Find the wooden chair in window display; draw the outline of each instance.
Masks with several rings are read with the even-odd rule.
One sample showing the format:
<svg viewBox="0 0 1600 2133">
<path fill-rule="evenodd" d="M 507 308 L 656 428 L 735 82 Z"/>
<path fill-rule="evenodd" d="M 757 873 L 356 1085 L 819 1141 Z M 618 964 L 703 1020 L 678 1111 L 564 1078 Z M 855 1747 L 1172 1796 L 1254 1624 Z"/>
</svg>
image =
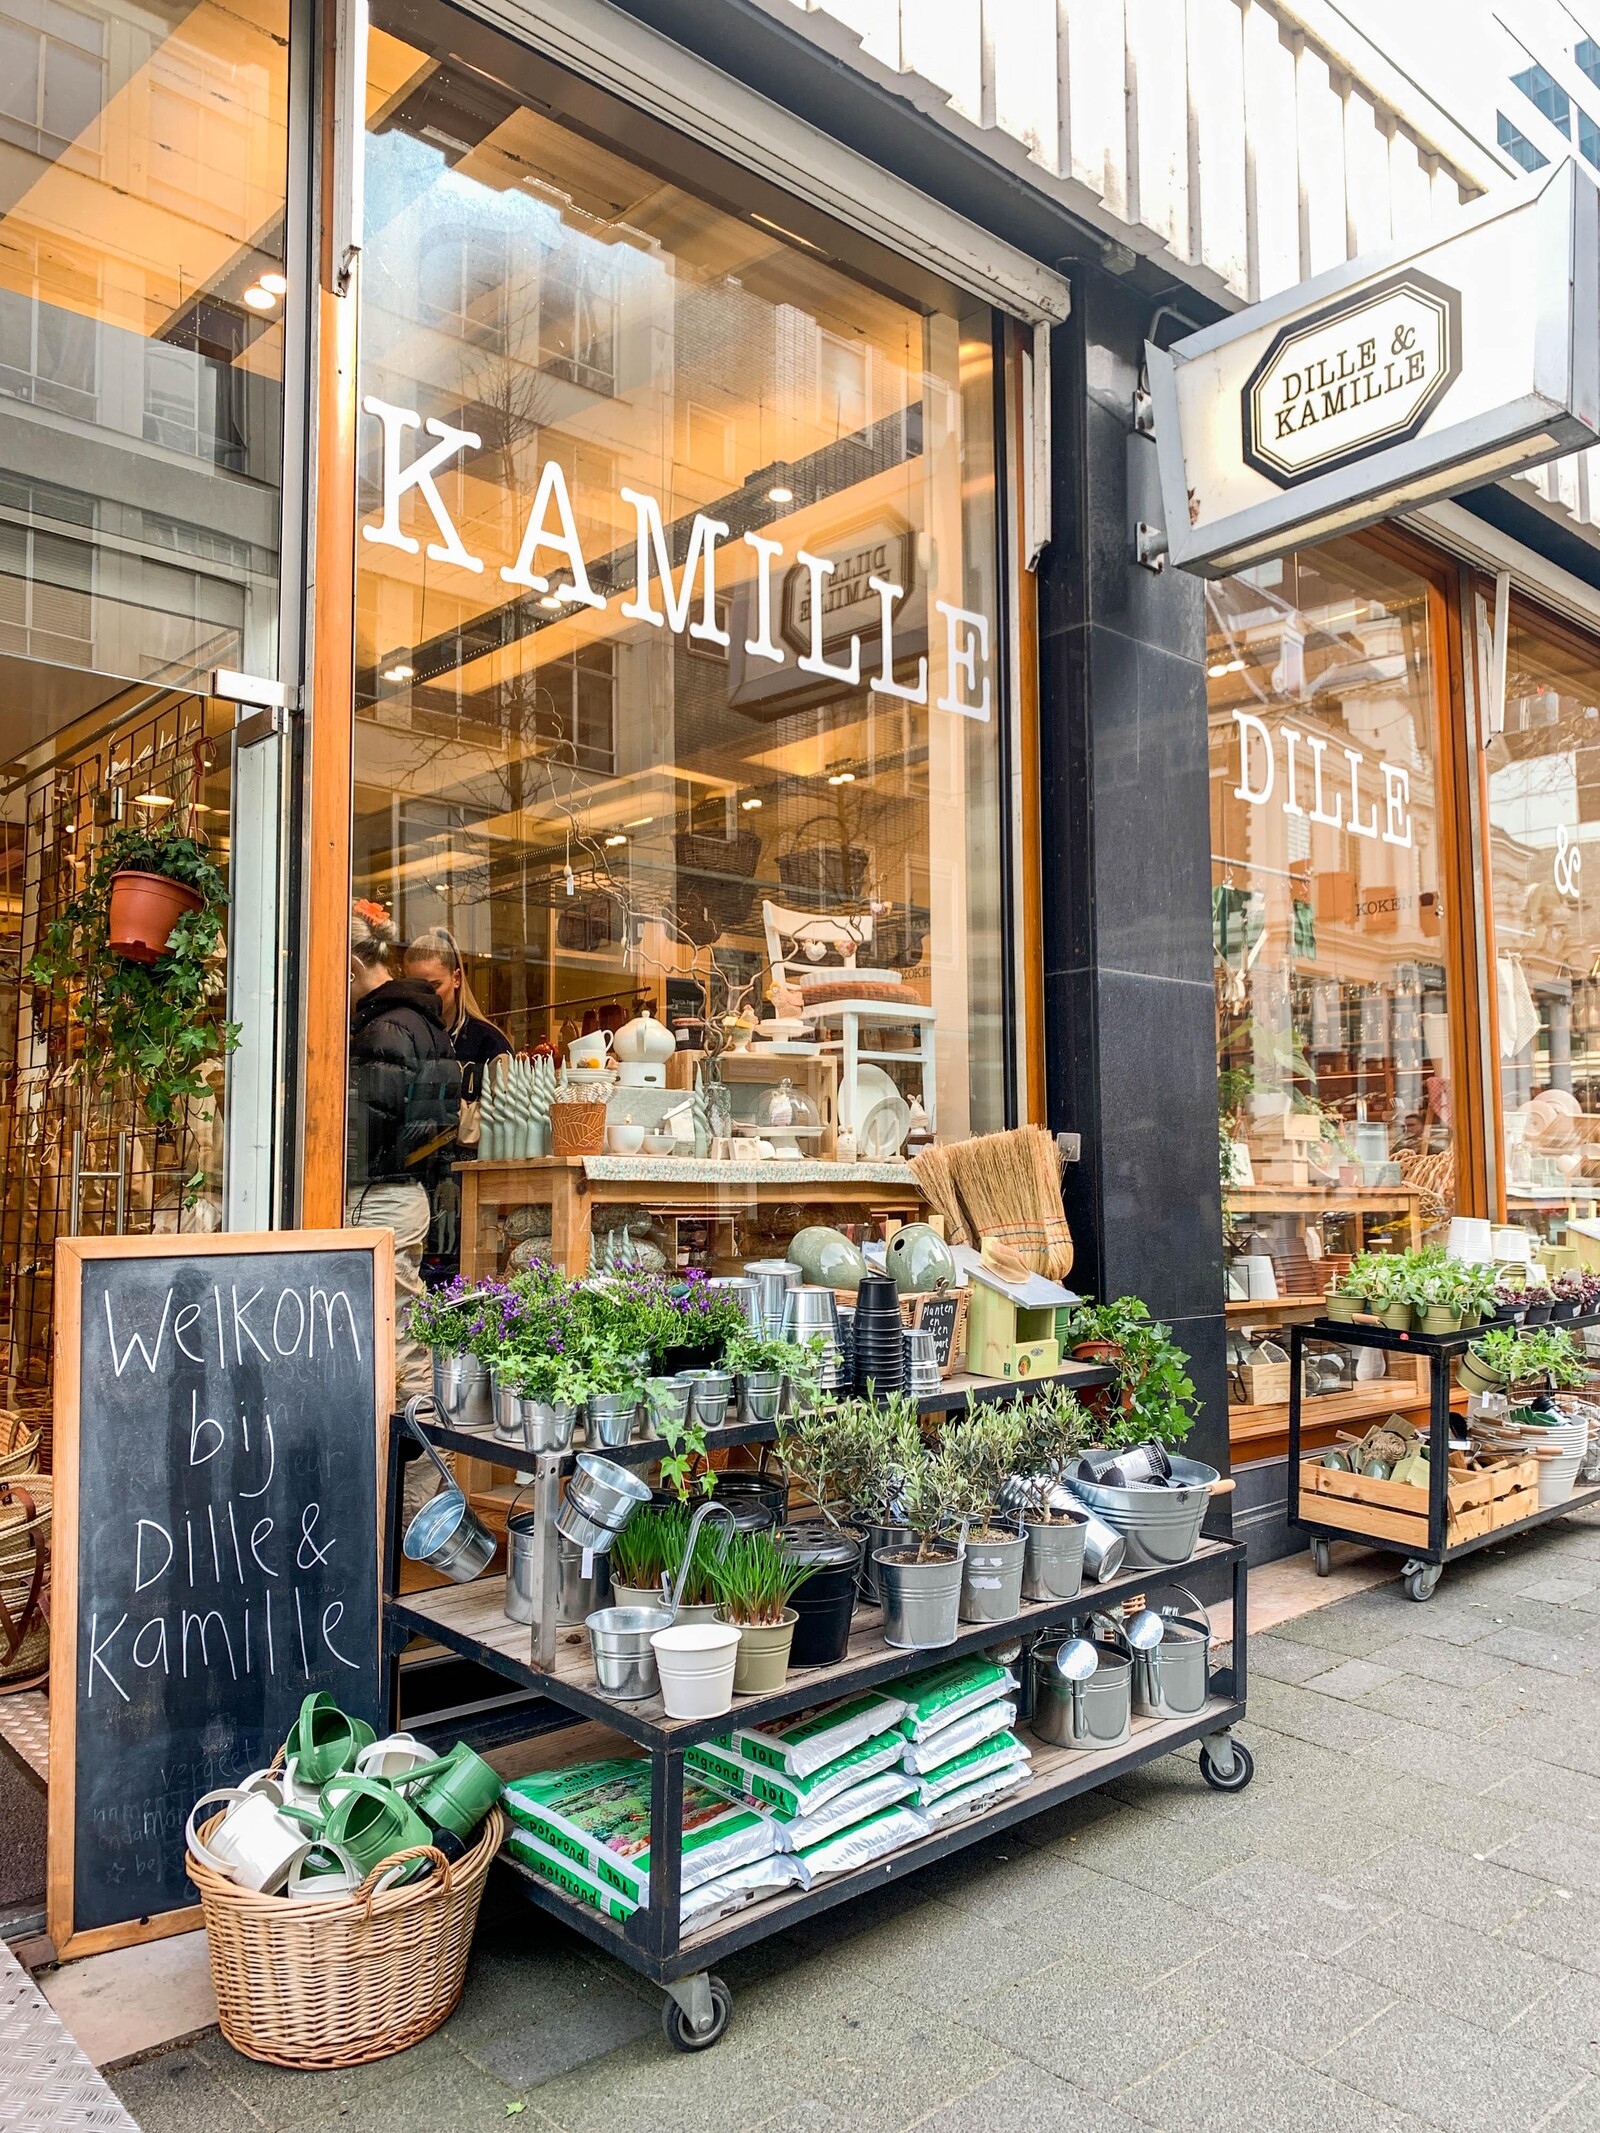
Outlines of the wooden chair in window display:
<svg viewBox="0 0 1600 2133">
<path fill-rule="evenodd" d="M 917 1000 L 897 970 L 861 967 L 857 954 L 872 947 L 875 920 L 872 914 L 828 915 L 762 902 L 773 1002 L 781 1016 L 794 1011 L 816 1031 L 825 1053 L 837 1055 L 841 1064 L 837 1128 L 854 1134 L 862 1156 L 897 1153 L 911 1119 L 884 1067 L 916 1063 L 920 1070 L 921 1102 L 930 1134 L 936 1121 L 935 1033 L 936 1009 Z M 913 1050 L 888 1050 L 863 1047 L 862 1033 L 908 1028 L 915 1038 Z M 838 1035 L 824 1034 L 837 1024 Z"/>
</svg>

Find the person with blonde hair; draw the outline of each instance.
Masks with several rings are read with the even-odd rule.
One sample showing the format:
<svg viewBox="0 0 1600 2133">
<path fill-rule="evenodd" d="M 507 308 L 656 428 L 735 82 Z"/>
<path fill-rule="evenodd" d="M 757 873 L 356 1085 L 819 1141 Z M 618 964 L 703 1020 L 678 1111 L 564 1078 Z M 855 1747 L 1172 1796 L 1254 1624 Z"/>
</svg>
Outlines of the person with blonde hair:
<svg viewBox="0 0 1600 2133">
<path fill-rule="evenodd" d="M 511 1054 L 513 1047 L 500 1030 L 484 1015 L 473 992 L 459 945 L 449 929 L 441 926 L 427 929 L 412 940 L 405 954 L 406 977 L 425 981 L 437 995 L 455 1056 L 461 1068 L 463 1115 L 459 1132 L 458 1155 L 469 1158 L 477 1153 L 477 1107 L 482 1098 L 484 1076 L 494 1059 Z"/>
<path fill-rule="evenodd" d="M 462 1079 L 434 988 L 419 978 L 392 975 L 392 959 L 399 944 L 395 928 L 382 906 L 359 900 L 352 907 L 350 925 L 350 1003 L 345 1220 L 349 1226 L 390 1228 L 394 1233 L 397 1318 L 396 1361 L 398 1402 L 432 1389 L 429 1351 L 402 1332 L 406 1305 L 422 1293 L 421 1262 L 433 1215 L 433 1197 L 455 1155 Z"/>
</svg>

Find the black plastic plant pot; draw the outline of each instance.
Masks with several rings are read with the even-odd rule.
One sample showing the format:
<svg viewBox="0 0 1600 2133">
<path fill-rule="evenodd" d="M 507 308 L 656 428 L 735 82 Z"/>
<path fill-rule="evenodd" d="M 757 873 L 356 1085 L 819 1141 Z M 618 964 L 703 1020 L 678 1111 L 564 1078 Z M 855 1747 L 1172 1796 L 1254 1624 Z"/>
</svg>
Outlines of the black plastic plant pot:
<svg viewBox="0 0 1600 2133">
<path fill-rule="evenodd" d="M 1552 1316 L 1552 1306 L 1548 1303 L 1531 1303 L 1526 1307 L 1524 1323 L 1528 1325 L 1546 1324 Z"/>
<path fill-rule="evenodd" d="M 687 1370 L 717 1368 L 721 1359 L 721 1349 L 716 1343 L 709 1343 L 694 1347 L 685 1346 L 669 1348 L 663 1351 L 653 1374 L 661 1376 L 672 1376 Z"/>
<path fill-rule="evenodd" d="M 798 1615 L 791 1652 L 791 1665 L 807 1667 L 838 1663 L 847 1655 L 851 1621 L 857 1600 L 856 1582 L 861 1550 L 861 1539 L 823 1524 L 813 1523 L 789 1528 L 782 1540 L 783 1551 L 811 1565 L 810 1573 L 791 1595 L 790 1603 Z"/>
</svg>

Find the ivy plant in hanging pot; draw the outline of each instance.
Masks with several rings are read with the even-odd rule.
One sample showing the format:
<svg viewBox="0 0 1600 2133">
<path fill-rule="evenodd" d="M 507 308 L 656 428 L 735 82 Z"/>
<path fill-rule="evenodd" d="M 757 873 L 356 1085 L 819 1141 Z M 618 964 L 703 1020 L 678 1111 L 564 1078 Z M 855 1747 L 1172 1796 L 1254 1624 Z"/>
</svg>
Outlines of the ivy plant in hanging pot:
<svg viewBox="0 0 1600 2133">
<path fill-rule="evenodd" d="M 114 828 L 99 845 L 77 892 L 45 929 L 26 973 L 32 983 L 64 995 L 80 1039 L 72 1077 L 92 1091 L 121 1080 L 130 1088 L 159 1137 L 170 1137 L 180 1126 L 185 1105 L 212 1102 L 206 1072 L 238 1046 L 239 1026 L 226 1020 L 222 948 L 228 895 L 224 878 L 203 843 L 172 825 Z M 176 908 L 163 915 L 144 893 L 151 881 L 176 893 Z M 129 878 L 134 876 L 132 912 L 128 909 Z"/>
</svg>

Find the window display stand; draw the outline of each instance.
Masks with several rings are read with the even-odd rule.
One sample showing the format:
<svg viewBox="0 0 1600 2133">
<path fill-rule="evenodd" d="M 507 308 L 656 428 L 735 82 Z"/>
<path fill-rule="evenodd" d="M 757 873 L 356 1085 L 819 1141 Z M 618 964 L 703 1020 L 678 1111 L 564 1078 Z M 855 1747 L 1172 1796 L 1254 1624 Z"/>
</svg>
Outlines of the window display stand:
<svg viewBox="0 0 1600 2133">
<path fill-rule="evenodd" d="M 1188 1562 L 1171 1570 L 1130 1570 L 1067 1601 L 1025 1606 L 1014 1619 L 961 1626 L 954 1642 L 935 1651 L 899 1650 L 884 1643 L 878 1609 L 857 1608 L 844 1661 L 790 1672 L 781 1692 L 737 1699 L 732 1713 L 691 1721 L 668 1718 L 658 1697 L 618 1704 L 599 1693 L 583 1628 L 554 1630 L 554 1605 L 536 1606 L 536 1618 L 553 1624 L 546 1636 L 506 1619 L 502 1576 L 399 1596 L 402 1430 L 390 1431 L 383 1581 L 387 1728 L 401 1723 L 399 1654 L 413 1637 L 426 1638 L 532 1692 L 520 1738 L 592 1722 L 642 1748 L 651 1765 L 652 1864 L 649 1902 L 619 1923 L 550 1885 L 503 1852 L 529 1901 L 557 1917 L 663 1988 L 665 2032 L 677 2048 L 692 2052 L 714 2044 L 727 2026 L 732 1998 L 713 1966 L 736 1951 L 907 1875 L 1191 1742 L 1201 1743 L 1200 1773 L 1213 1790 L 1239 1792 L 1253 1777 L 1253 1759 L 1231 1733 L 1245 1710 L 1247 1610 L 1245 1549 L 1239 1544 L 1204 1540 Z M 732 1722 L 760 1726 L 831 1700 L 884 1686 L 945 1660 L 1013 1647 L 1026 1659 L 1034 1644 L 1139 1594 L 1152 1594 L 1199 1569 L 1231 1572 L 1232 1636 L 1227 1663 L 1209 1668 L 1205 1703 L 1194 1715 L 1178 1719 L 1135 1718 L 1126 1744 L 1097 1751 L 1069 1751 L 1035 1740 L 1027 1785 L 896 1853 L 810 1889 L 776 1897 L 701 1927 L 679 1931 L 684 1750 L 726 1732 Z M 554 1596 L 554 1502 L 574 1455 L 550 1453 L 533 1462 L 492 1438 L 423 1421 L 434 1446 L 538 1471 L 538 1505 L 550 1533 L 546 1593 Z M 1016 1397 L 1041 1382 L 954 1379 L 919 1403 L 926 1413 Z M 712 1433 L 712 1446 L 771 1441 L 773 1424 L 732 1425 Z M 1079 1364 L 1059 1372 L 1057 1381 L 1085 1388 L 1110 1382 L 1109 1370 Z M 665 1448 L 655 1439 L 607 1453 L 630 1466 L 653 1462 Z M 1025 1715 L 1031 1675 L 1024 1662 L 1020 1695 Z"/>
<path fill-rule="evenodd" d="M 1330 1544 L 1342 1539 L 1403 1557 L 1402 1574 L 1407 1597 L 1421 1603 L 1432 1597 L 1446 1564 L 1600 1501 L 1600 1485 L 1577 1489 L 1560 1502 L 1501 1525 L 1454 1517 L 1449 1492 L 1450 1363 L 1486 1330 L 1482 1326 L 1446 1335 L 1399 1332 L 1370 1321 L 1338 1322 L 1323 1318 L 1290 1327 L 1289 1468 L 1291 1477 L 1290 1524 L 1307 1534 L 1316 1575 L 1327 1576 L 1331 1568 Z M 1374 1504 L 1351 1502 L 1341 1510 L 1338 1499 L 1305 1489 L 1302 1464 L 1303 1361 L 1306 1342 L 1313 1340 L 1377 1349 L 1418 1358 L 1429 1365 L 1427 1511 L 1424 1542 L 1421 1519 Z M 1600 1323 L 1600 1313 L 1558 1322 L 1564 1329 L 1577 1330 Z"/>
</svg>

